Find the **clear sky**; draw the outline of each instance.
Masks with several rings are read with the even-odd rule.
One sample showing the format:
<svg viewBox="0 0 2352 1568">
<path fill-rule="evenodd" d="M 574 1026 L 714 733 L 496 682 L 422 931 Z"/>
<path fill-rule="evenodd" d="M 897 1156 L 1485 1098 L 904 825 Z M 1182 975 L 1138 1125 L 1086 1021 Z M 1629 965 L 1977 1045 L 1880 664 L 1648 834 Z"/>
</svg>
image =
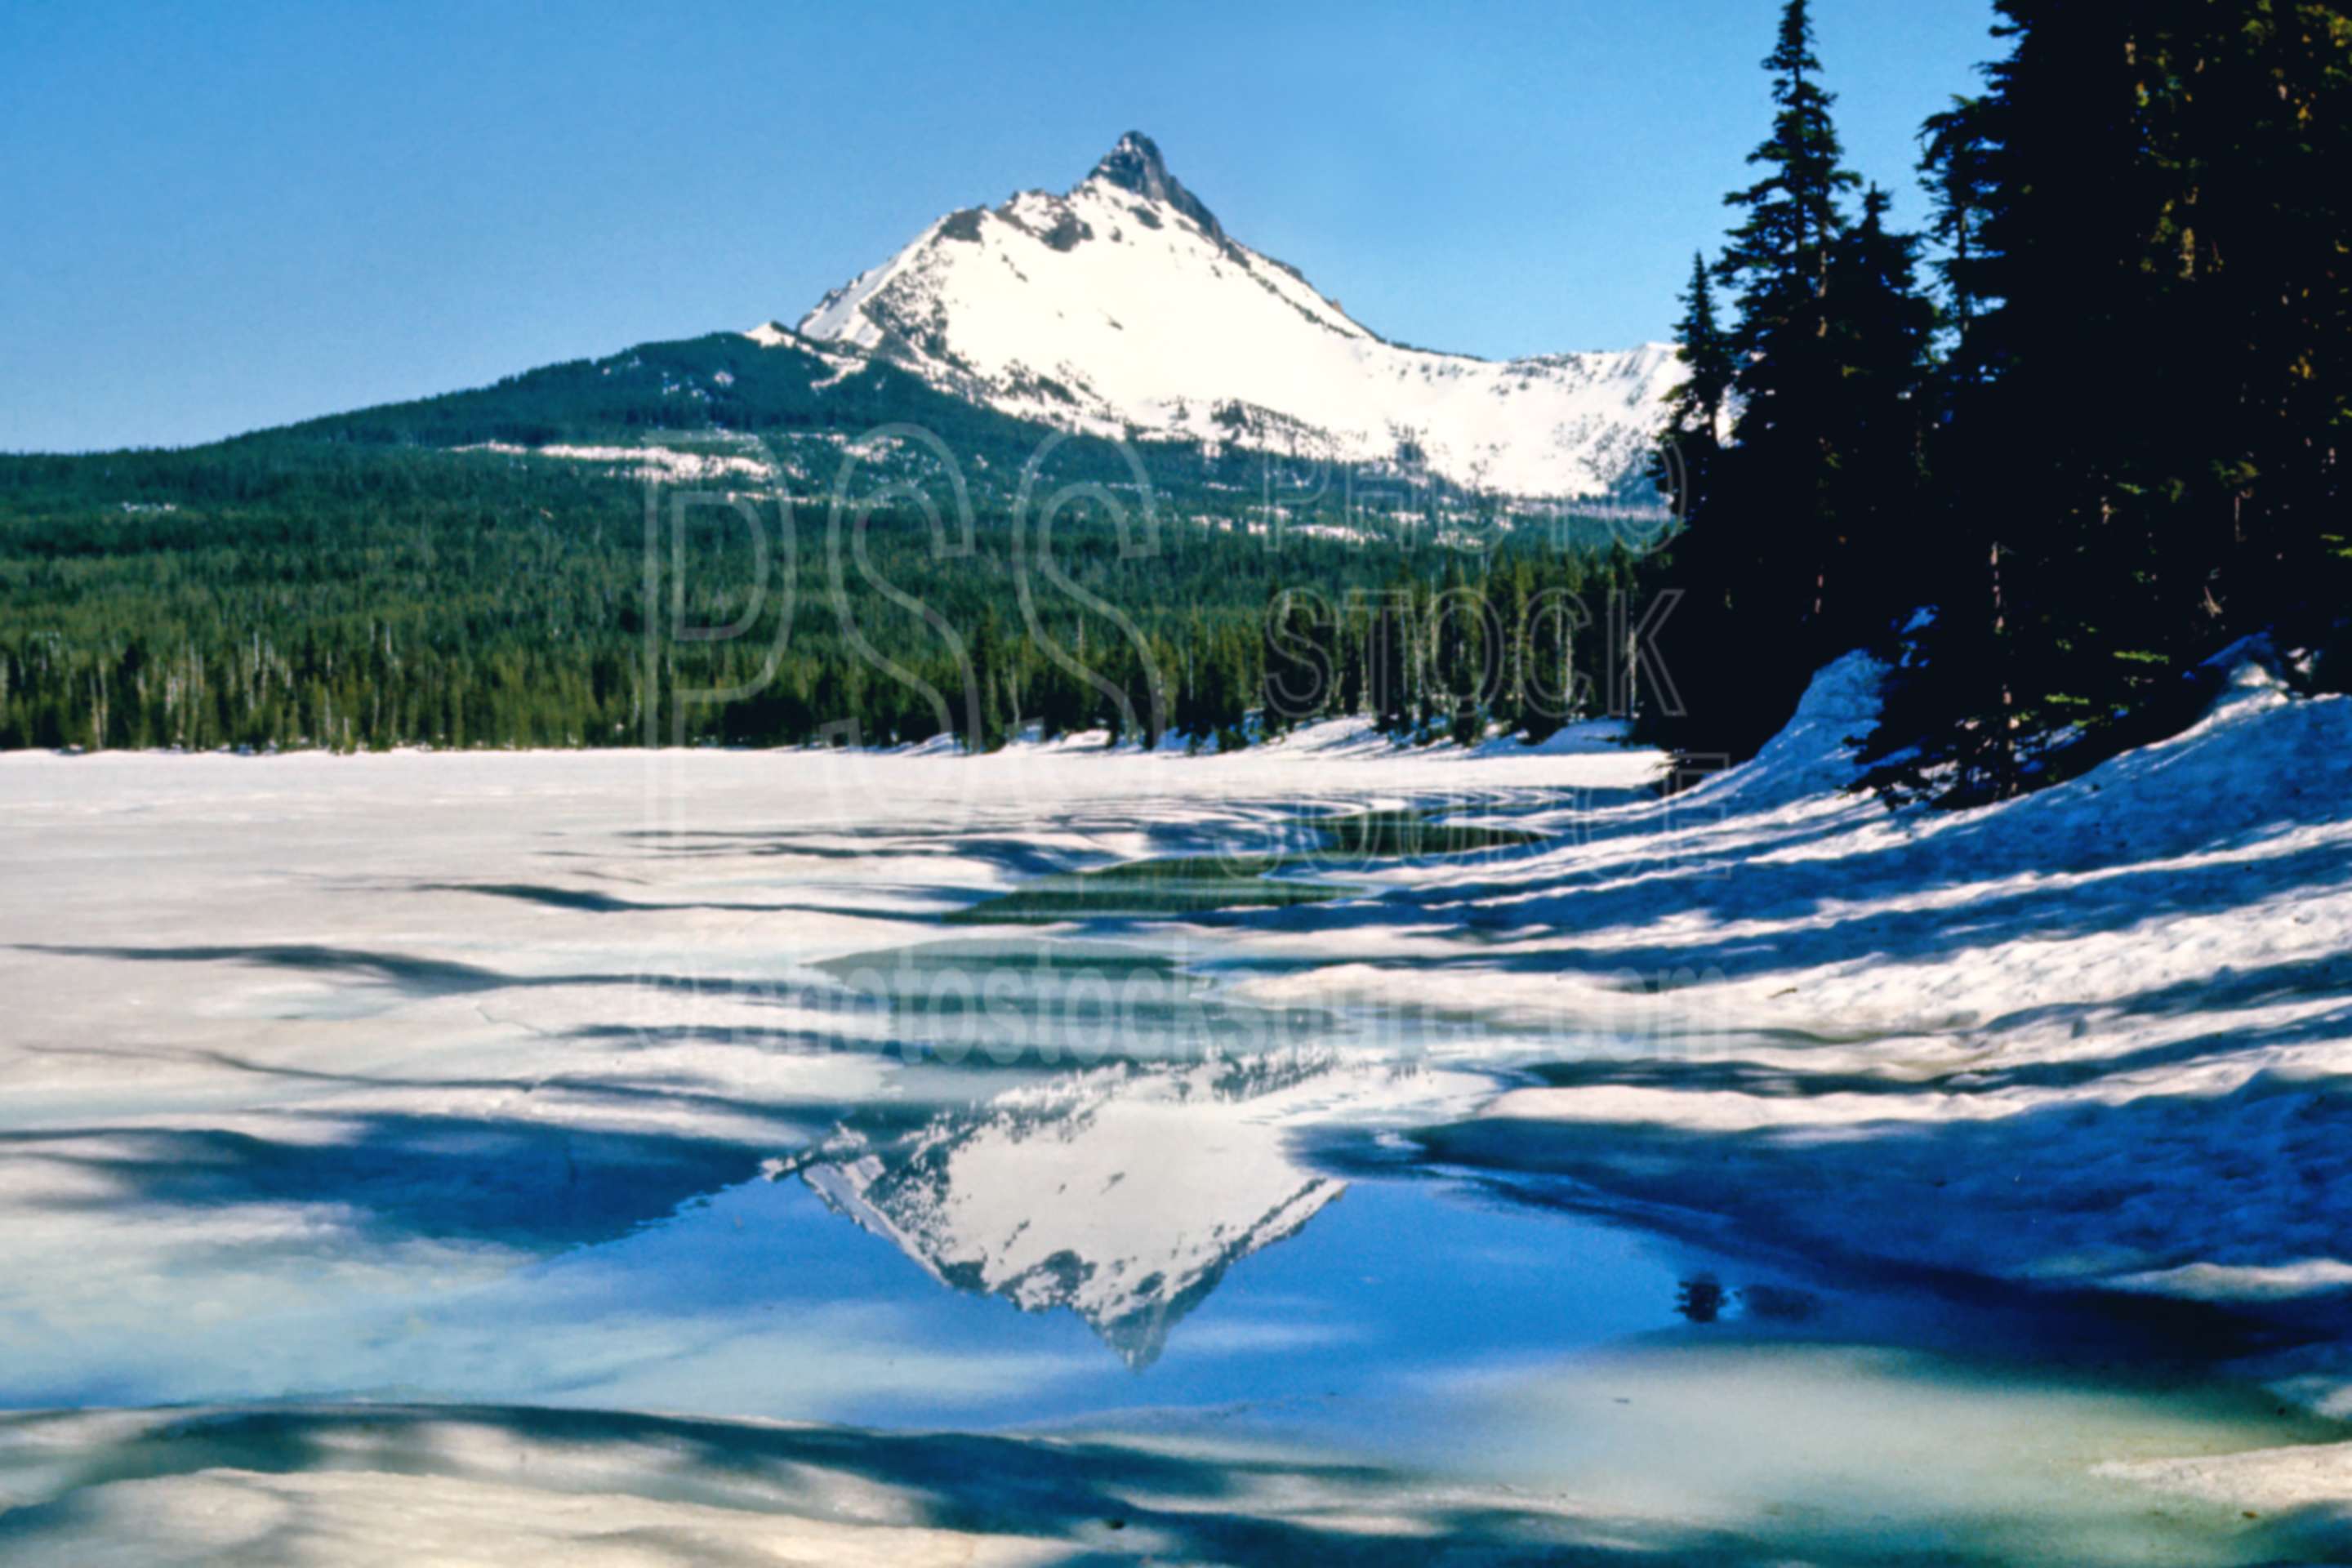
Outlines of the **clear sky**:
<svg viewBox="0 0 2352 1568">
<path fill-rule="evenodd" d="M 1297 266 L 1366 324 L 1399 341 L 1493 356 L 1621 345 L 1665 335 L 1694 247 L 1713 246 L 1770 109 L 1762 71 L 1780 0 L 1558 0 L 1547 5 L 1087 5 L 531 4 L 0 0 L 0 450 L 185 443 L 336 410 L 478 384 L 544 363 L 801 313 L 824 290 L 883 258 L 938 214 L 1029 187 L 1066 188 L 1128 128 L 1142 129 L 1236 237 Z M 1990 0 L 1816 0 L 1820 42 L 1851 160 L 1917 220 L 1914 132 L 1992 52 Z"/>
</svg>

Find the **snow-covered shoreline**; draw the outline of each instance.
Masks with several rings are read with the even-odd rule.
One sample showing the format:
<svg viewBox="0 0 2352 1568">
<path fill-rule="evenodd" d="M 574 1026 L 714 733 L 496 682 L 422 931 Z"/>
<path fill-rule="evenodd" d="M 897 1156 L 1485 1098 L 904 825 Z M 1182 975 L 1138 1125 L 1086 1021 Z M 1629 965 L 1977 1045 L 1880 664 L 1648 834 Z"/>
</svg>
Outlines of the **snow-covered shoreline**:
<svg viewBox="0 0 2352 1568">
<path fill-rule="evenodd" d="M 458 1289 L 514 1267 L 516 1242 L 495 1224 L 457 1237 L 397 1234 L 350 1196 L 254 1180 L 232 1162 L 332 1145 L 356 1127 L 461 1127 L 519 1150 L 591 1137 L 631 1152 L 613 1224 L 653 1215 L 772 1154 L 816 1147 L 841 1112 L 887 1090 L 877 1056 L 773 1049 L 779 1029 L 814 1027 L 799 998 L 838 959 L 938 939 L 938 917 L 1049 871 L 1257 846 L 1304 813 L 1410 804 L 1541 830 L 1548 842 L 1507 853 L 1362 868 L 1336 901 L 1156 924 L 1240 1005 L 1449 1020 L 1427 1088 L 1384 1100 L 1381 1125 L 1450 1164 L 1586 1205 L 1698 1215 L 1742 1243 L 2062 1291 L 2096 1289 L 2217 1306 L 2275 1328 L 2234 1370 L 2319 1416 L 2352 1415 L 2352 700 L 2299 697 L 2249 661 L 2198 726 L 2034 796 L 1962 813 L 1895 812 L 1852 793 L 1845 742 L 1868 723 L 1876 672 L 1858 659 L 1826 671 L 1794 724 L 1755 762 L 1667 801 L 1647 792 L 1660 759 L 1584 733 L 1549 749 L 1401 750 L 1356 728 L 1319 727 L 1230 756 L 1153 757 L 1073 740 L 989 755 L 698 752 L 0 757 L 0 846 L 12 874 L 0 921 L 0 986 L 19 1002 L 0 1045 L 7 1081 L 1 1318 L 26 1354 L 174 1317 L 194 1346 L 296 1293 L 355 1301 L 422 1268 Z M 2352 1518 L 2352 1469 L 2328 1447 L 2171 1454 L 2145 1447 L 2099 1455 L 2108 1483 L 2224 1506 Z M 346 1481 L 247 1483 L 233 1463 L 146 1494 L 217 1520 L 373 1518 Z M 803 1555 L 915 1561 L 975 1548 L 959 1532 L 937 1540 L 895 1491 L 898 1536 L 794 1538 Z M 236 1202 L 160 1185 L 146 1163 L 184 1148 L 235 1175 Z M 1007 1562 L 1068 1556 L 1078 1537 L 989 1540 Z M 667 1517 L 640 1526 L 719 1542 L 741 1522 Z M 0 1496 L 28 1494 L 21 1443 L 0 1464 Z M 234 1258 L 188 1312 L 184 1270 Z M 1378 1518 L 1424 1537 L 1452 1503 Z M 1516 1088 L 1465 1099 L 1458 1076 L 1499 1070 Z M 509 1505 L 449 1494 L 451 1521 Z M 1273 1166 L 1251 1194 L 1292 1191 Z"/>
<path fill-rule="evenodd" d="M 1831 793 L 1846 768 L 1835 742 L 1869 721 L 1868 667 L 1854 659 L 1824 674 L 1795 723 L 1761 758 L 1674 801 L 1592 814 L 1578 851 L 1459 876 L 1426 867 L 1402 900 L 1481 921 L 1491 945 L 1448 973 L 1496 1018 L 1606 1017 L 1631 977 L 1682 976 L 1643 994 L 1672 1048 L 1648 1062 L 1622 1058 L 1565 1085 L 1506 1094 L 1451 1139 L 1541 1164 L 1545 1128 L 1582 1149 L 1591 1129 L 1669 1129 L 1720 1139 L 1714 1153 L 1769 1167 L 1709 1180 L 1712 1197 L 1771 1209 L 1780 1180 L 1858 1188 L 1911 1178 L 1958 1223 L 1925 1226 L 1908 1200 L 1823 1219 L 1870 1253 L 1973 1272 L 2251 1300 L 2344 1289 L 2352 1233 L 2352 1107 L 2335 1091 L 2352 1058 L 2352 699 L 2300 699 L 2249 661 L 2201 723 L 2057 788 L 1970 813 L 1887 812 L 1867 796 Z M 1369 944 L 1357 988 L 1402 998 L 1416 982 Z M 1963 1140 L 1906 1172 L 1907 1133 L 1928 1129 Z M 1262 999 L 1316 984 L 1310 973 L 1244 987 Z M 1294 910 L 1277 920 L 1304 928 L 1327 916 Z"/>
</svg>

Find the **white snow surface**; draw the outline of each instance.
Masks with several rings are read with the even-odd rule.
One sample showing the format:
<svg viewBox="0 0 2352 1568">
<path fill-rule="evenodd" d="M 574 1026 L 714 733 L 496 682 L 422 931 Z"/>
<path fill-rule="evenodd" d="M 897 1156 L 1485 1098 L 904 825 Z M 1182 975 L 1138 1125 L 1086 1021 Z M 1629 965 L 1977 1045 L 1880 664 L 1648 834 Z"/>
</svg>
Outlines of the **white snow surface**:
<svg viewBox="0 0 2352 1568">
<path fill-rule="evenodd" d="M 1345 1552 L 1358 1542 L 1440 1545 L 1465 1514 L 1476 1519 L 1481 1561 L 1542 1560 L 1610 1541 L 1614 1526 L 1559 1498 L 1444 1482 L 1366 1466 L 1171 1441 L 887 1433 L 794 1424 L 394 1404 L 329 1408 L 298 1404 L 260 1409 L 199 1407 L 160 1412 L 0 1414 L 0 1545 L 15 1568 L 184 1568 L 234 1563 L 243 1568 L 666 1568 L 696 1563 L 769 1568 L 1000 1568 L 1045 1563 L 1295 1562 L 1301 1542 Z"/>
<path fill-rule="evenodd" d="M 372 1300 L 422 1266 L 450 1283 L 497 1277 L 515 1258 L 491 1242 L 378 1241 L 360 1213 L 291 1191 L 235 1205 L 141 1196 L 145 1142 L 165 1134 L 320 1144 L 370 1117 L 661 1134 L 835 1155 L 834 1194 L 936 1267 L 977 1268 L 992 1289 L 1116 1324 L 1150 1312 L 1232 1256 L 1311 1223 L 1323 1174 L 1284 1155 L 1284 1130 L 1355 1119 L 1412 1130 L 1444 1159 L 1583 1204 L 1682 1217 L 1727 1244 L 1955 1270 L 2033 1288 L 2087 1285 L 2340 1321 L 2352 1250 L 2352 700 L 2299 696 L 2251 657 L 2196 726 L 2033 796 L 1965 812 L 1902 811 L 1843 790 L 1881 672 L 1857 657 L 1823 672 L 1789 730 L 1753 762 L 1665 801 L 1639 793 L 1661 759 L 1583 731 L 1544 749 L 1398 750 L 1356 726 L 1321 725 L 1228 757 L 1103 752 L 1081 737 L 989 756 L 743 752 L 0 758 L 0 984 L 6 1130 L 36 1151 L 0 1166 L 0 1329 L 15 1345 L 81 1344 L 141 1377 L 192 1353 L 287 1357 L 293 1387 L 311 1350 L 270 1326 L 282 1300 Z M 878 1091 L 882 1064 L 861 1053 L 779 1054 L 742 1033 L 809 1019 L 792 995 L 820 961 L 937 937 L 929 917 L 1034 870 L 1255 842 L 1290 814 L 1451 796 L 1465 820 L 1501 812 L 1555 836 L 1534 851 L 1349 871 L 1359 895 L 1178 931 L 1246 1004 L 1346 1009 L 1371 1021 L 1416 1007 L 1459 1021 L 1405 1089 L 1370 1070 L 1233 1098 L 1195 1124 L 1172 1112 L 1199 1068 L 1012 1098 L 938 1136 L 940 1184 L 894 1206 L 828 1138 L 838 1107 Z M 2340 1448 L 2166 1458 L 2141 1447 L 2107 1476 L 2200 1499 L 2342 1507 Z M 114 1506 L 227 1522 L 310 1508 L 280 1483 L 214 1477 L 113 1493 Z M 2339 1333 L 2244 1365 L 2307 1410 L 2352 1415 L 2352 1357 Z M 1012 1216 L 1033 1159 L 1089 1192 L 1031 1239 Z M 1207 1129 L 1197 1165 L 1146 1170 L 1119 1146 L 1181 1147 L 1188 1125 Z M 1464 1093 L 1473 1069 L 1541 1065 L 1544 1086 Z M 512 884 L 613 901 L 601 910 L 481 894 Z M 724 977 L 731 987 L 626 984 L 653 973 Z M 1067 1290 L 1037 1266 L 1063 1253 L 1087 1265 Z M 588 1026 L 646 1031 L 625 1050 L 587 1037 Z M 451 1520 L 502 1504 L 450 1491 Z M 823 1365 L 824 1333 L 811 1328 L 793 1352 Z M 871 1537 L 876 1554 L 932 1544 Z"/>
<path fill-rule="evenodd" d="M 1259 914 L 1196 936 L 1250 1004 L 1423 1008 L 1484 1021 L 1489 1060 L 1584 1059 L 1578 1082 L 1507 1091 L 1443 1135 L 1485 1163 L 1609 1176 L 1612 1134 L 1625 1134 L 1628 1167 L 1655 1168 L 1664 1129 L 1709 1141 L 1712 1176 L 1632 1181 L 1646 1196 L 1734 1211 L 1798 1240 L 2026 1280 L 2093 1282 L 2206 1300 L 2274 1300 L 2343 1290 L 2352 1270 L 2352 1150 L 2339 1084 L 2352 1053 L 2352 701 L 2296 697 L 2252 661 L 2196 727 L 2033 796 L 1967 812 L 1895 812 L 1834 785 L 1853 775 L 1843 742 L 1867 723 L 1878 671 L 1857 656 L 1823 673 L 1788 731 L 1753 762 L 1665 801 L 1632 795 L 1661 762 L 1582 731 L 1544 748 L 1397 750 L 1357 725 L 1319 725 L 1226 757 L 1104 752 L 1087 736 L 995 754 L 776 752 L 10 757 L 0 760 L 11 882 L 0 981 L 37 1005 L 0 1044 L 16 1125 L 79 1120 L 89 1101 L 184 1079 L 217 1103 L 237 1086 L 187 1052 L 219 1037 L 248 1047 L 319 1010 L 395 1025 L 434 1016 L 530 1079 L 564 1061 L 537 1035 L 581 1016 L 661 1016 L 684 1004 L 655 993 L 612 996 L 555 981 L 566 973 L 670 961 L 795 981 L 814 961 L 935 936 L 942 889 L 1017 886 L 1008 842 L 1076 866 L 1163 853 L 1149 825 L 1186 826 L 1206 847 L 1257 847 L 1270 815 L 1458 795 L 1465 817 L 1501 796 L 1552 803 L 1509 819 L 1555 835 L 1539 852 L 1348 871 L 1367 896 Z M 664 874 L 726 879 L 801 867 L 823 896 L 760 918 L 697 902 L 688 884 L 576 883 L 658 908 L 614 923 L 424 890 L 373 906 L 334 888 L 557 879 L 537 844 L 597 846 L 628 821 L 731 834 L 751 823 L 870 852 L 865 859 L 782 859 L 719 843 Z M 414 994 L 368 967 L 125 965 L 99 950 L 192 940 L 370 944 L 397 937 L 404 956 L 550 978 L 529 992 Z M 676 1067 L 774 1080 L 734 1113 L 755 1127 L 839 1086 L 789 1083 L 782 1063 L 677 1045 Z M 1811 1206 L 1766 1200 L 1793 1173 L 1837 1195 Z M 637 879 L 646 868 L 590 848 L 582 874 Z M 697 1016 L 723 1024 L 764 1013 L 696 995 Z M 143 864 L 137 901 L 93 868 Z M 122 1040 L 167 1061 L 124 1078 Z M 220 888 L 274 888 L 271 897 L 224 907 Z"/>
<path fill-rule="evenodd" d="M 494 441 L 457 448 L 461 451 L 484 451 L 509 457 L 545 458 L 633 468 L 645 478 L 675 483 L 727 478 L 765 479 L 773 475 L 773 466 L 761 458 L 734 454 L 684 450 L 655 445 L 634 447 L 562 444 L 530 447 Z"/>
<path fill-rule="evenodd" d="M 2217 1301 L 2342 1294 L 2352 1270 L 2352 700 L 2297 698 L 2256 660 L 2241 663 L 2210 714 L 2187 731 L 2030 797 L 1968 812 L 1895 812 L 1836 786 L 1855 776 L 1845 741 L 1868 727 L 1879 671 L 1858 655 L 1822 672 L 1790 726 L 1754 761 L 1666 801 L 1523 818 L 1573 841 L 1555 853 L 1463 872 L 1425 865 L 1369 920 L 1349 921 L 1349 908 L 1285 912 L 1270 946 L 1328 944 L 1315 925 L 1347 922 L 1348 960 L 1248 981 L 1242 994 L 1266 1002 L 1348 991 L 1397 1005 L 1465 997 L 1493 1025 L 1555 1037 L 1579 1028 L 1613 1032 L 1614 1045 L 1560 1086 L 1513 1089 L 1435 1140 L 1441 1152 L 1514 1172 L 1549 1171 L 1626 1196 L 1720 1215 L 1779 1243 L 2041 1283 L 2095 1284 Z M 2312 1391 L 2333 1409 L 2352 1408 L 2329 1373 Z M 1454 936 L 1465 924 L 1486 940 L 1465 952 Z"/>
<path fill-rule="evenodd" d="M 1309 462 L 1390 463 L 1406 442 L 1419 447 L 1429 468 L 1454 482 L 1524 498 L 1580 498 L 1605 494 L 1639 469 L 1663 421 L 1662 398 L 1681 375 L 1670 344 L 1494 362 L 1393 344 L 1355 321 L 1293 269 L 1203 226 L 1171 201 L 1140 195 L 1098 170 L 1066 195 L 1024 191 L 998 208 L 972 208 L 939 218 L 895 256 L 827 295 L 798 325 L 803 336 L 888 354 L 943 388 L 1016 416 L 1113 436 L 1132 432 L 1261 449 Z"/>
</svg>

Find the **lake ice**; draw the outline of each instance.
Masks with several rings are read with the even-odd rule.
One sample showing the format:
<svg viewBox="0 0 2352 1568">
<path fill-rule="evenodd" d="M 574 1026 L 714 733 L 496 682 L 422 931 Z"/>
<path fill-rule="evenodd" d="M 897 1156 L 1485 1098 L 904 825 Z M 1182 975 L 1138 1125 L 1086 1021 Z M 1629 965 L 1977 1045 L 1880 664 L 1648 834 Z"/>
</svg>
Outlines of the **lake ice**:
<svg viewBox="0 0 2352 1568">
<path fill-rule="evenodd" d="M 1223 759 L 1025 745 L 997 756 L 713 752 L 0 758 L 0 1528 L 12 1561 L 371 1561 L 503 1521 L 499 1561 L 1057 1559 L 1090 1552 L 1254 1561 L 1376 1542 L 1391 1559 L 1580 1548 L 1719 1559 L 2261 1562 L 2341 1550 L 2352 1460 L 2339 1462 L 2347 1210 L 2345 703 L 2292 700 L 2251 673 L 2200 730 L 2041 796 L 1983 812 L 1904 818 L 1833 787 L 1853 669 L 1826 675 L 1796 726 L 1753 764 L 1675 803 L 1642 791 L 1658 761 L 1593 738 L 1536 754 L 1412 754 L 1328 728 Z"/>
</svg>

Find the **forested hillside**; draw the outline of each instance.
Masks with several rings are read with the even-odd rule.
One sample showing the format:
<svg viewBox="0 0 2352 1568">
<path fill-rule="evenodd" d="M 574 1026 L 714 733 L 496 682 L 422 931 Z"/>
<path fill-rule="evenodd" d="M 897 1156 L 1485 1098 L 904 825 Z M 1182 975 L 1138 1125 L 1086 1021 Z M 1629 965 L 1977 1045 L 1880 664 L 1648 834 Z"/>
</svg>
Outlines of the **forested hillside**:
<svg viewBox="0 0 2352 1568">
<path fill-rule="evenodd" d="M 566 366 L 545 374 L 564 395 L 540 399 L 508 386 L 183 452 L 0 459 L 0 746 L 592 745 L 688 742 L 888 743 L 947 733 L 987 749 L 1022 725 L 1238 744 L 1262 730 L 1324 713 L 1370 712 L 1402 735 L 1473 739 L 1495 722 L 1538 736 L 1606 702 L 1609 595 L 1631 590 L 1633 560 L 1591 518 L 1507 524 L 1458 496 L 1410 495 L 1381 510 L 1326 486 L 1311 509 L 1256 505 L 1202 479 L 1164 498 L 1108 442 L 1058 445 L 1022 510 L 1018 462 L 988 463 L 990 414 L 970 414 L 981 441 L 950 468 L 910 435 L 849 463 L 825 408 L 814 441 L 746 444 L 738 435 L 664 436 L 665 446 L 444 451 L 412 440 L 625 439 L 628 395 L 599 403 L 604 377 Z M 798 416 L 769 404 L 746 418 Z"/>
<path fill-rule="evenodd" d="M 1870 751 L 1885 790 L 1958 803 L 2003 796 L 2074 773 L 2195 712 L 2218 651 L 2266 635 L 2293 679 L 2345 686 L 2352 569 L 2342 447 L 2352 423 L 2352 13 L 2298 0 L 2147 0 L 2101 7 L 2004 0 L 1984 88 L 1921 127 L 1930 231 L 1904 233 L 1886 191 L 1848 166 L 1807 0 L 1789 0 L 1766 68 L 1776 104 L 1719 252 L 1695 262 L 1654 476 L 1679 524 L 1591 502 L 1552 509 L 1438 481 L 1405 441 L 1391 462 L 1328 468 L 1216 441 L 1076 438 L 960 397 L 873 351 L 768 326 L 551 366 L 478 390 L 342 415 L 187 451 L 0 458 L 0 746 L 520 744 L 916 740 L 946 731 L 985 749 L 1024 724 L 1232 744 L 1318 713 L 1370 713 L 1399 735 L 1470 741 L 1637 707 L 1645 731 L 1693 760 L 1743 757 L 1784 723 L 1814 669 L 1860 646 L 1897 670 Z"/>
<path fill-rule="evenodd" d="M 1666 575 L 1691 594 L 1674 648 L 1685 713 L 1651 715 L 1653 731 L 1679 746 L 1740 755 L 1776 730 L 1822 661 L 1859 644 L 1884 653 L 1899 673 L 1872 748 L 1885 787 L 1963 802 L 2015 794 L 2179 725 L 2202 699 L 2204 661 L 2240 638 L 2271 635 L 2296 679 L 2352 682 L 2344 447 L 2352 418 L 2352 14 L 2340 5 L 2279 0 L 2147 0 L 2093 6 L 2052 0 L 2000 0 L 2001 57 L 1986 69 L 1986 88 L 1923 127 L 1921 173 L 1935 204 L 1930 235 L 1896 233 L 1885 195 L 1846 166 L 1805 0 L 1789 0 L 1768 69 L 1777 109 L 1722 253 L 1696 268 L 1679 335 L 1685 378 L 1674 398 L 1675 458 L 1660 469 L 1688 521 Z"/>
</svg>

